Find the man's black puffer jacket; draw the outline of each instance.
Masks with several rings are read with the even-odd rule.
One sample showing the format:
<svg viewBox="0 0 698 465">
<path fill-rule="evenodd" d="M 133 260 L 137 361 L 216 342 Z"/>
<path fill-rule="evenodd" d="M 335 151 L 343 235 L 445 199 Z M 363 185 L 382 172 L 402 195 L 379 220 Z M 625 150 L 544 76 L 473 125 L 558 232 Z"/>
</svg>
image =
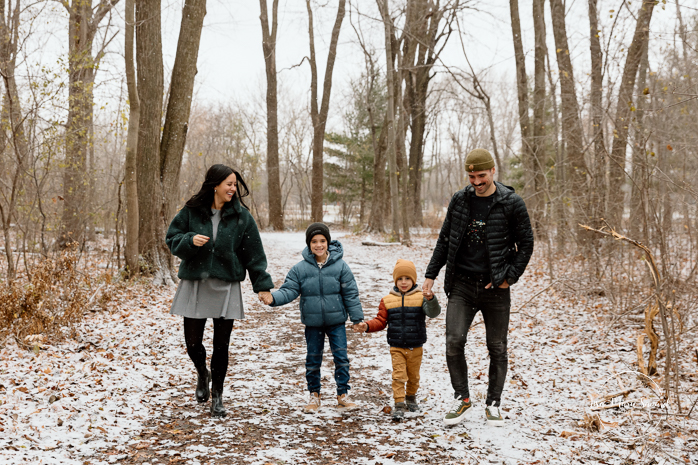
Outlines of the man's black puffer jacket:
<svg viewBox="0 0 698 465">
<path fill-rule="evenodd" d="M 490 263 L 490 278 L 493 286 L 498 287 L 506 280 L 510 285 L 515 283 L 523 273 L 533 252 L 534 239 L 529 217 L 524 201 L 511 187 L 495 181 L 496 189 L 492 205 L 486 221 L 486 245 Z M 446 267 L 444 289 L 447 295 L 451 292 L 456 267 L 455 260 L 470 218 L 470 197 L 475 195 L 474 187 L 469 185 L 453 195 L 429 265 L 425 274 L 426 278 L 435 279 L 445 263 Z"/>
</svg>

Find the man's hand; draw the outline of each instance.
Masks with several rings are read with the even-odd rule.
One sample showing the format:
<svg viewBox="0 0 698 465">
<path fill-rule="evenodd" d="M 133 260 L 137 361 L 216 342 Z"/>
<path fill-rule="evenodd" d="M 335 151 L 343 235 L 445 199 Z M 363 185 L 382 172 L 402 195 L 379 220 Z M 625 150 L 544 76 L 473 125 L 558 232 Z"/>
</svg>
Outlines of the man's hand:
<svg viewBox="0 0 698 465">
<path fill-rule="evenodd" d="M 272 304 L 274 299 L 269 291 L 261 291 L 263 292 L 259 292 L 258 296 L 260 301 L 264 303 L 266 305 L 270 305 Z"/>
<path fill-rule="evenodd" d="M 196 234 L 198 235 L 193 236 L 192 241 L 195 246 L 200 247 L 207 243 L 209 241 L 209 237 L 202 235 Z"/>
<path fill-rule="evenodd" d="M 427 299 L 427 300 L 431 300 L 434 296 L 432 289 L 434 283 L 433 279 L 426 278 L 423 284 L 422 288 L 423 294 Z"/>
<path fill-rule="evenodd" d="M 508 288 L 509 286 L 508 282 L 505 280 L 503 283 L 498 286 L 499 288 L 504 289 Z M 485 287 L 485 289 L 488 289 L 492 287 L 492 283 L 490 281 Z"/>
<path fill-rule="evenodd" d="M 352 327 L 352 331 L 355 333 L 360 333 L 364 332 L 368 329 L 368 325 L 364 322 L 359 322 L 361 323 L 354 324 Z"/>
</svg>

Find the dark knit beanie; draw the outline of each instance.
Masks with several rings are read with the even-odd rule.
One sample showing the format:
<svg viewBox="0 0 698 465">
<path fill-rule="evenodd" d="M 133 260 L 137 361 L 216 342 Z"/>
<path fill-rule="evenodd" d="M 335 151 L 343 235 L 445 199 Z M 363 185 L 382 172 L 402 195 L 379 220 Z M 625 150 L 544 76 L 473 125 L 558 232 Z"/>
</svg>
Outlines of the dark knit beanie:
<svg viewBox="0 0 698 465">
<path fill-rule="evenodd" d="M 492 156 L 488 150 L 478 148 L 470 152 L 467 156 L 465 162 L 465 168 L 467 172 L 471 172 L 489 170 L 495 166 L 495 164 Z"/>
<path fill-rule="evenodd" d="M 324 236 L 329 244 L 331 241 L 330 231 L 327 225 L 323 223 L 317 222 L 319 223 L 313 223 L 309 225 L 306 231 L 306 244 L 309 246 L 312 238 L 316 235 L 320 234 Z"/>
</svg>

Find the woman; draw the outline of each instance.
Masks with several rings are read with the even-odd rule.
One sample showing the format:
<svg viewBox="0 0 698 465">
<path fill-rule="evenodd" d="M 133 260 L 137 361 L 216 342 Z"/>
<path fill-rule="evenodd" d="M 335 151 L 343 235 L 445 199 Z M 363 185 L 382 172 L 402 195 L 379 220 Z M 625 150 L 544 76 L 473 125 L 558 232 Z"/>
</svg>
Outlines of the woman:
<svg viewBox="0 0 698 465">
<path fill-rule="evenodd" d="M 222 402 L 223 385 L 228 365 L 228 347 L 234 320 L 244 318 L 240 281 L 249 273 L 254 292 L 259 293 L 260 299 L 265 298 L 274 284 L 266 271 L 267 261 L 256 224 L 242 198 L 249 194 L 246 184 L 238 172 L 223 164 L 216 164 L 209 168 L 200 191 L 189 199 L 170 224 L 165 240 L 172 253 L 182 260 L 178 274 L 180 282 L 172 304 L 171 314 L 184 316 L 184 332 L 187 351 L 198 372 L 196 399 L 203 404 L 212 394 L 211 415 L 215 417 L 225 416 L 226 412 Z M 206 368 L 206 352 L 202 342 L 207 318 L 212 318 L 214 327 L 211 372 Z"/>
</svg>

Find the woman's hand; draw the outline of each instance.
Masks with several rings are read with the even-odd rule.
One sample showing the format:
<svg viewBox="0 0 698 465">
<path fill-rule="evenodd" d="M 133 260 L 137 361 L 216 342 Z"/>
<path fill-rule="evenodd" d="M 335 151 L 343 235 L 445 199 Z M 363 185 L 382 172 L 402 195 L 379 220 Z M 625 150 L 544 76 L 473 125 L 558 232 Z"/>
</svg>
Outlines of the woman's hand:
<svg viewBox="0 0 698 465">
<path fill-rule="evenodd" d="M 198 235 L 193 236 L 192 241 L 195 246 L 200 247 L 204 245 L 209 241 L 209 237 L 202 235 L 196 234 Z"/>
<path fill-rule="evenodd" d="M 274 299 L 269 291 L 263 291 L 258 293 L 259 300 L 262 302 L 266 305 L 270 305 L 272 304 Z"/>
</svg>

